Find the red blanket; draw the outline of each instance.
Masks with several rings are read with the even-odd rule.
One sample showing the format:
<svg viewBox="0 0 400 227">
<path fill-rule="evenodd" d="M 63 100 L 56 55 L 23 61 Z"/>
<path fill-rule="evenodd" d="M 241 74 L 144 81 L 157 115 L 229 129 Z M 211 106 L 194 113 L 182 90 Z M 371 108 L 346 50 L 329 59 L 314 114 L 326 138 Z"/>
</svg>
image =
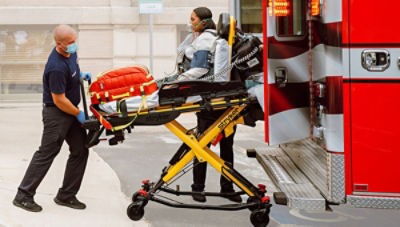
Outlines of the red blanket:
<svg viewBox="0 0 400 227">
<path fill-rule="evenodd" d="M 89 89 L 89 93 L 91 97 L 91 103 L 94 104 L 104 103 L 129 97 L 133 96 L 144 95 L 148 95 L 152 93 L 157 90 L 157 85 L 154 79 L 147 68 L 148 67 L 142 66 L 133 66 L 129 67 L 120 68 L 109 71 L 103 73 L 98 76 L 96 81 L 91 84 Z"/>
</svg>

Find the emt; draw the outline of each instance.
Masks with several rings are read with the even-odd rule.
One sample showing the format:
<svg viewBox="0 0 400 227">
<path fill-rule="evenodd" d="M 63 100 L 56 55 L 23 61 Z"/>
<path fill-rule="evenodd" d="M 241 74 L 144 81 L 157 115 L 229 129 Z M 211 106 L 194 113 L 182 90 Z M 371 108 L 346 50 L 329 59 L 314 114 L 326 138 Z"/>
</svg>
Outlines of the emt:
<svg viewBox="0 0 400 227">
<path fill-rule="evenodd" d="M 76 196 L 81 185 L 87 162 L 88 156 L 88 150 L 85 146 L 86 136 L 86 131 L 81 125 L 85 120 L 84 113 L 77 108 L 80 101 L 80 76 L 87 80 L 91 79 L 91 74 L 80 72 L 77 53 L 77 34 L 74 29 L 67 25 L 58 25 L 54 31 L 54 38 L 56 46 L 51 52 L 44 70 L 43 79 L 43 108 L 42 113 L 43 129 L 41 143 L 40 147 L 34 154 L 16 194 L 13 204 L 28 211 L 35 212 L 40 212 L 43 208 L 34 201 L 34 197 L 36 190 L 48 171 L 54 159 L 60 151 L 64 140 L 69 146 L 70 154 L 67 163 L 63 183 L 54 199 L 56 204 L 76 209 L 85 209 L 86 205 L 78 200 Z"/>
</svg>

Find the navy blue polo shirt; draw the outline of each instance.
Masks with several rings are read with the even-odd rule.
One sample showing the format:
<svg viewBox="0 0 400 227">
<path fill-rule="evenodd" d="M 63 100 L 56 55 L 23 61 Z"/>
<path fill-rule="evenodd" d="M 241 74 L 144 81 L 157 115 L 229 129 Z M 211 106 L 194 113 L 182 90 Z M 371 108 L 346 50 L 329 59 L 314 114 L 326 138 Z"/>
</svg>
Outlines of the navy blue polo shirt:
<svg viewBox="0 0 400 227">
<path fill-rule="evenodd" d="M 69 58 L 65 57 L 57 52 L 55 47 L 51 53 L 46 64 L 43 76 L 43 103 L 48 104 L 54 104 L 51 93 L 62 94 L 60 93 L 65 93 L 65 96 L 70 100 L 73 105 L 78 106 L 80 99 L 80 70 L 76 53 L 71 54 Z"/>
</svg>

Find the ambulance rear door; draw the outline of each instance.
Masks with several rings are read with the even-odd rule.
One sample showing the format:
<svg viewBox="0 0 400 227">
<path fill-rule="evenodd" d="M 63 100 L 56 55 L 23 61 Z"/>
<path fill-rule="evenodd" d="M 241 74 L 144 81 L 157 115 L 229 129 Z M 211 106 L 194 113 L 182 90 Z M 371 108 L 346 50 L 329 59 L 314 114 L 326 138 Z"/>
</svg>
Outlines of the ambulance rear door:
<svg viewBox="0 0 400 227">
<path fill-rule="evenodd" d="M 307 0 L 263 0 L 263 27 L 264 47 L 265 99 L 265 132 L 266 136 L 265 140 L 271 145 L 279 144 L 305 138 L 310 136 L 311 129 L 310 122 L 310 91 L 309 87 L 311 75 L 309 68 L 310 59 L 307 26 Z"/>
</svg>

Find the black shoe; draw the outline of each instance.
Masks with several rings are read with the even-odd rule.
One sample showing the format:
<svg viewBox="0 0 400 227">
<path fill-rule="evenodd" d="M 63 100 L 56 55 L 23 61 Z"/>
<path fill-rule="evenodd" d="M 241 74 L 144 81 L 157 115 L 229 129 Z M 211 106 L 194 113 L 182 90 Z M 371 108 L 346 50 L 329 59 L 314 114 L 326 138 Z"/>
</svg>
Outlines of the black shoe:
<svg viewBox="0 0 400 227">
<path fill-rule="evenodd" d="M 20 200 L 14 199 L 13 202 L 14 205 L 21 208 L 31 212 L 38 212 L 42 211 L 42 207 L 32 200 Z"/>
<path fill-rule="evenodd" d="M 223 197 L 229 199 L 229 200 L 237 203 L 241 203 L 242 201 L 242 199 L 240 195 L 236 194 L 237 195 L 220 195 Z M 233 191 L 221 191 L 221 193 L 233 193 L 236 191 L 231 190 Z"/>
<path fill-rule="evenodd" d="M 204 203 L 205 201 L 206 203 L 206 196 L 202 194 L 192 194 L 192 196 L 193 200 Z M 196 192 L 198 191 L 194 191 L 192 192 Z"/>
<path fill-rule="evenodd" d="M 75 209 L 85 209 L 86 207 L 86 205 L 78 200 L 74 197 L 72 199 L 66 200 L 61 200 L 56 197 L 55 196 L 54 201 L 55 203 L 62 206 L 66 206 Z"/>
</svg>

